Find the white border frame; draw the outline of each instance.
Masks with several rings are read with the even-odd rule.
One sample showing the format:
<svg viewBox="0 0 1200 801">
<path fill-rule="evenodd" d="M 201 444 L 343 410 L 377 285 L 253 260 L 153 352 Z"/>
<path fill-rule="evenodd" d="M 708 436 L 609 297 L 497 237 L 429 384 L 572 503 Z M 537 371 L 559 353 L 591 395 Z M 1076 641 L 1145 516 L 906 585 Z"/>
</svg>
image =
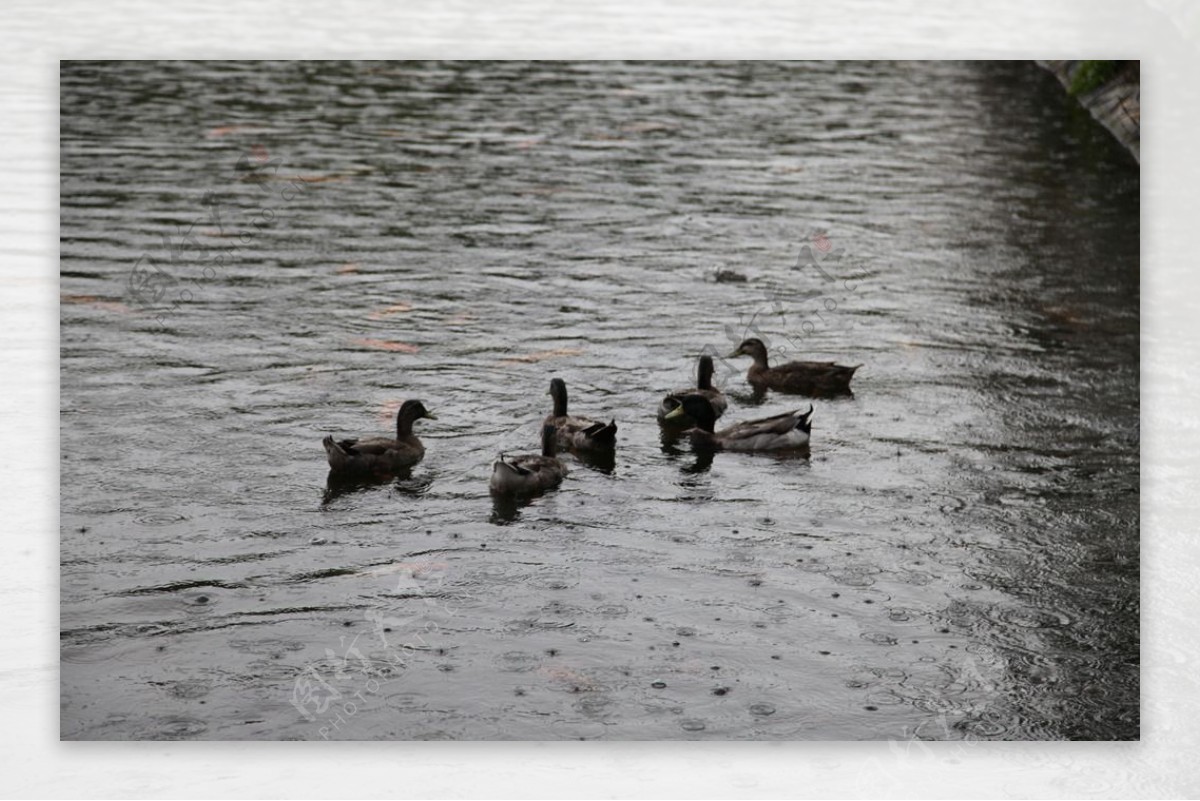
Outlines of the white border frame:
<svg viewBox="0 0 1200 801">
<path fill-rule="evenodd" d="M 0 658 L 4 764 L 0 795 L 32 797 L 568 797 L 970 797 L 1196 797 L 1200 792 L 1198 584 L 1200 541 L 1190 524 L 1199 487 L 1200 422 L 1190 415 L 1200 394 L 1200 254 L 1190 236 L 1200 210 L 1196 139 L 1200 126 L 1200 8 L 1190 0 L 991 0 L 973 5 L 949 0 L 859 0 L 851 3 L 624 0 L 604 6 L 545 0 L 424 2 L 357 0 L 346 9 L 309 0 L 169 4 L 144 0 L 73 2 L 6 5 L 0 80 L 0 357 L 7 545 L 0 567 L 5 636 Z M 447 57 L 863 58 L 1141 58 L 1144 93 L 1142 272 L 1142 528 L 1142 743 L 928 743 L 906 749 L 895 743 L 487 743 L 60 743 L 58 739 L 58 136 L 58 58 L 404 58 Z"/>
</svg>

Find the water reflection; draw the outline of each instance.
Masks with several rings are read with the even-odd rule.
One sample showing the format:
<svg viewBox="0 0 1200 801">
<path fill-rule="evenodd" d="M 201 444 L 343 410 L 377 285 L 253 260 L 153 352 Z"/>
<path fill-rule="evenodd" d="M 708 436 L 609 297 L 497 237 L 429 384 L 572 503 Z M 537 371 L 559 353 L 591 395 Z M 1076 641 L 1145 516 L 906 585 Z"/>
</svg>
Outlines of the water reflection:
<svg viewBox="0 0 1200 801">
<path fill-rule="evenodd" d="M 706 473 L 711 469 L 717 451 L 707 448 L 703 448 L 695 451 L 695 457 L 693 461 L 684 465 L 680 469 L 683 474 L 688 475 L 694 475 Z"/>
<path fill-rule="evenodd" d="M 414 468 L 410 467 L 397 470 L 392 475 L 370 477 L 348 476 L 329 471 L 326 480 L 326 485 L 322 500 L 323 507 L 342 496 L 388 485 L 399 494 L 414 497 L 418 497 L 427 493 L 433 485 L 435 478 L 433 471 L 423 470 L 414 475 Z"/>
<path fill-rule="evenodd" d="M 492 511 L 489 521 L 496 525 L 506 525 L 515 521 L 519 518 L 521 509 L 532 503 L 536 498 L 532 496 L 521 497 L 492 493 Z"/>
<path fill-rule="evenodd" d="M 617 449 L 611 450 L 575 451 L 571 453 L 579 463 L 596 472 L 605 475 L 612 475 L 616 469 L 617 461 Z"/>
</svg>

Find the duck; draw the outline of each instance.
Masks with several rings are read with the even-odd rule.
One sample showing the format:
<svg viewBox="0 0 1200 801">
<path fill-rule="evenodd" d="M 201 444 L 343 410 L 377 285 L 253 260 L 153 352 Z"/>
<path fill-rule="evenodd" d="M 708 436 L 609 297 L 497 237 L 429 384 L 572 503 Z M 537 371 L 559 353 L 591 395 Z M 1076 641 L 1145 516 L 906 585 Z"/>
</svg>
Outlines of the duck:
<svg viewBox="0 0 1200 801">
<path fill-rule="evenodd" d="M 804 412 L 797 410 L 765 418 L 739 423 L 719 431 L 714 431 L 716 416 L 713 406 L 704 395 L 692 394 L 683 397 L 679 407 L 669 414 L 668 418 L 690 417 L 696 421 L 696 427 L 688 432 L 694 446 L 704 449 L 748 452 L 757 451 L 774 451 L 804 448 L 809 444 L 813 411 L 812 405 Z"/>
<path fill-rule="evenodd" d="M 332 435 L 324 437 L 323 443 L 332 474 L 336 476 L 374 476 L 389 475 L 412 466 L 421 461 L 425 453 L 424 445 L 413 433 L 413 423 L 421 418 L 435 420 L 435 416 L 428 411 L 421 400 L 405 400 L 397 412 L 396 438 L 378 437 L 335 441 Z"/>
<path fill-rule="evenodd" d="M 615 447 L 617 427 L 614 419 L 607 424 L 582 417 L 568 415 L 568 396 L 566 384 L 560 377 L 551 380 L 549 392 L 553 399 L 553 411 L 544 419 L 544 425 L 552 425 L 556 428 L 558 448 L 585 451 L 609 450 Z"/>
<path fill-rule="evenodd" d="M 817 397 L 841 394 L 852 394 L 849 385 L 856 371 L 864 365 L 844 366 L 829 362 L 811 362 L 795 361 L 772 367 L 768 365 L 767 347 L 759 338 L 745 339 L 727 358 L 749 355 L 754 361 L 747 374 L 747 381 L 759 392 L 768 389 Z"/>
<path fill-rule="evenodd" d="M 554 425 L 547 423 L 542 428 L 542 453 L 519 455 L 507 458 L 502 455 L 494 464 L 489 486 L 493 493 L 503 495 L 529 495 L 557 486 L 568 472 L 566 467 L 557 456 L 558 431 Z"/>
<path fill-rule="evenodd" d="M 686 388 L 669 393 L 662 399 L 656 416 L 660 423 L 694 426 L 695 421 L 685 415 L 667 421 L 668 415 L 678 407 L 682 398 L 689 394 L 696 394 L 707 397 L 718 419 L 727 410 L 727 400 L 721 391 L 713 387 L 711 381 L 714 370 L 712 356 L 702 355 L 699 360 L 697 384 L 696 388 Z"/>
</svg>

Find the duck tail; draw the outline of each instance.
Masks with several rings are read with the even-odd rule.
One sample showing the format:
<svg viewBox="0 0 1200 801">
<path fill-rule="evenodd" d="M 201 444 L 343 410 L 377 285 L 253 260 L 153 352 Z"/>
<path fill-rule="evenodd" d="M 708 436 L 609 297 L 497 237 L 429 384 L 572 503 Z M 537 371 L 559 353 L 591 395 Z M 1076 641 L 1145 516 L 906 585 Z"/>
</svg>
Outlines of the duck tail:
<svg viewBox="0 0 1200 801">
<path fill-rule="evenodd" d="M 585 434 L 592 442 L 602 445 L 608 445 L 615 444 L 616 440 L 617 426 L 614 420 L 610 420 L 609 424 L 597 423 L 585 430 Z"/>
<path fill-rule="evenodd" d="M 519 466 L 505 461 L 502 455 L 493 465 L 493 473 L 489 482 L 490 488 L 494 491 L 504 493 L 518 491 L 527 483 L 530 471 Z"/>
<path fill-rule="evenodd" d="M 347 455 L 343 449 L 338 446 L 331 435 L 327 435 L 322 441 L 330 468 L 335 471 L 341 471 L 346 469 L 347 465 Z"/>
</svg>

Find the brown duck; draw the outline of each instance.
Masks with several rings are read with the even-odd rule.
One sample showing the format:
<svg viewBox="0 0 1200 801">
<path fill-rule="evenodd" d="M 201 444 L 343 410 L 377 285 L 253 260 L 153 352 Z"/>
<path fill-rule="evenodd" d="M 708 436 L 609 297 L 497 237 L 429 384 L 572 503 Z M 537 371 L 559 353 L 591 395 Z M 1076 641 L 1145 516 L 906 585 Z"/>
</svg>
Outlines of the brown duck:
<svg viewBox="0 0 1200 801">
<path fill-rule="evenodd" d="M 489 484 L 491 491 L 496 494 L 521 496 L 535 494 L 560 484 L 568 469 L 557 457 L 557 431 L 554 425 L 546 423 L 543 427 L 541 454 L 527 454 L 510 457 L 501 456 L 493 465 L 493 472 Z"/>
<path fill-rule="evenodd" d="M 435 416 L 428 411 L 420 400 L 406 400 L 401 406 L 397 414 L 396 438 L 376 437 L 335 441 L 332 436 L 326 436 L 323 441 L 331 471 L 335 476 L 348 477 L 386 476 L 416 464 L 424 457 L 425 447 L 413 433 L 413 423 L 420 418 L 436 420 Z"/>
<path fill-rule="evenodd" d="M 754 361 L 747 374 L 747 380 L 758 393 L 766 389 L 812 396 L 825 396 L 851 393 L 849 384 L 855 373 L 862 365 L 848 366 L 839 365 L 832 362 L 809 362 L 795 361 L 773 367 L 769 366 L 766 346 L 759 338 L 745 339 L 727 359 L 743 355 L 749 355 Z"/>
<path fill-rule="evenodd" d="M 617 427 L 614 420 L 606 423 L 568 414 L 568 394 L 565 382 L 559 378 L 554 378 L 551 382 L 549 393 L 553 399 L 553 411 L 544 419 L 544 425 L 554 426 L 557 433 L 557 442 L 560 449 L 586 452 L 599 451 L 611 451 L 615 447 Z"/>
</svg>

